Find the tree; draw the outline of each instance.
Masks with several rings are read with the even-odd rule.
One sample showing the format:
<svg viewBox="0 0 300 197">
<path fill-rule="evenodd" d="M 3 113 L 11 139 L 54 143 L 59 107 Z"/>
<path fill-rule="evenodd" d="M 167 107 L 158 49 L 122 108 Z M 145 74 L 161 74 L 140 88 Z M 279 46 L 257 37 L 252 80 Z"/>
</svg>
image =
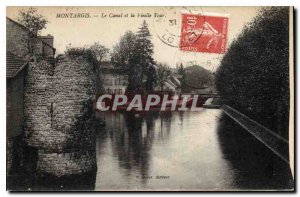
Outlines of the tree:
<svg viewBox="0 0 300 197">
<path fill-rule="evenodd" d="M 237 107 L 249 116 L 267 127 L 282 134 L 288 138 L 289 112 L 289 8 L 285 7 L 272 7 L 262 9 L 258 15 L 252 22 L 247 25 L 239 36 L 231 45 L 221 62 L 221 66 L 218 69 L 216 75 L 216 83 L 219 94 L 233 105 Z"/>
<path fill-rule="evenodd" d="M 23 10 L 19 11 L 18 22 L 29 29 L 34 35 L 38 35 L 42 29 L 46 28 L 46 26 L 49 22 L 45 17 L 37 12 L 37 9 L 31 7 L 27 9 L 21 9 Z"/>
<path fill-rule="evenodd" d="M 200 66 L 196 65 L 191 66 L 184 68 L 182 62 L 177 68 L 177 74 L 179 75 L 179 79 L 181 83 L 182 91 L 185 92 L 191 92 L 191 90 L 196 89 L 203 89 L 208 87 L 213 90 L 215 85 L 214 80 L 214 76 L 212 72 Z"/>
<path fill-rule="evenodd" d="M 183 65 L 181 62 L 179 67 L 177 67 L 177 74 L 182 75 L 184 75 L 184 71 L 185 73 Z"/>
<path fill-rule="evenodd" d="M 211 79 L 213 76 L 212 72 L 200 66 L 196 65 L 192 66 L 190 66 L 185 68 L 184 76 L 185 78 L 185 83 L 186 87 L 194 89 L 201 89 L 209 86 L 213 84 L 210 83 L 212 82 Z"/>
<path fill-rule="evenodd" d="M 186 87 L 186 85 L 185 80 L 186 82 L 185 77 L 185 71 L 182 63 L 181 62 L 179 66 L 177 66 L 177 73 L 179 76 L 179 80 L 181 84 L 182 89 L 184 87 Z"/>
<path fill-rule="evenodd" d="M 165 64 L 160 64 L 162 63 L 158 64 L 157 69 L 157 82 L 160 88 L 160 90 L 163 90 L 164 83 L 168 80 L 171 75 L 171 71 L 169 67 Z"/>
<path fill-rule="evenodd" d="M 71 44 L 70 45 L 66 47 L 66 49 L 65 54 L 74 59 L 81 58 L 85 59 L 93 68 L 94 72 L 96 72 L 99 78 L 99 70 L 97 58 L 94 53 L 90 48 L 86 47 L 72 47 Z"/>
<path fill-rule="evenodd" d="M 113 64 L 118 68 L 119 68 L 122 73 L 128 73 L 130 69 L 130 65 L 134 63 L 134 52 L 135 48 L 136 38 L 133 32 L 131 31 L 127 31 L 120 39 L 119 43 L 118 44 L 114 46 L 112 54 L 111 53 Z"/>
<path fill-rule="evenodd" d="M 109 49 L 102 45 L 98 42 L 95 42 L 90 48 L 93 53 L 94 53 L 96 57 L 100 64 L 101 62 L 105 57 L 106 59 L 107 54 L 109 53 Z"/>
<path fill-rule="evenodd" d="M 136 47 L 136 38 L 135 34 L 131 31 L 127 31 L 121 38 L 119 42 L 115 47 L 114 45 L 113 51 L 111 55 L 112 57 L 112 63 L 116 66 L 118 73 L 115 74 L 123 74 L 127 75 L 128 79 L 128 84 L 127 89 L 128 91 L 132 91 L 136 90 L 140 88 L 142 84 L 141 71 L 138 65 Z"/>
<path fill-rule="evenodd" d="M 156 75 L 155 62 L 152 57 L 153 53 L 153 45 L 151 41 L 151 35 L 149 31 L 147 23 L 144 21 L 138 32 L 135 34 L 130 31 L 126 32 L 121 38 L 118 44 L 114 47 L 112 55 L 112 60 L 114 65 L 118 68 L 120 73 L 128 75 L 128 84 L 127 91 L 133 91 L 145 90 L 150 93 L 153 90 L 156 79 Z"/>
<path fill-rule="evenodd" d="M 153 91 L 154 85 L 156 78 L 155 66 L 155 62 L 152 56 L 153 56 L 153 45 L 151 41 L 151 35 L 149 30 L 148 25 L 145 20 L 144 20 L 142 25 L 137 33 L 136 47 L 136 51 L 138 54 L 138 63 L 141 67 L 142 71 L 142 78 L 143 80 L 145 76 L 145 88 L 149 93 L 149 91 Z"/>
</svg>

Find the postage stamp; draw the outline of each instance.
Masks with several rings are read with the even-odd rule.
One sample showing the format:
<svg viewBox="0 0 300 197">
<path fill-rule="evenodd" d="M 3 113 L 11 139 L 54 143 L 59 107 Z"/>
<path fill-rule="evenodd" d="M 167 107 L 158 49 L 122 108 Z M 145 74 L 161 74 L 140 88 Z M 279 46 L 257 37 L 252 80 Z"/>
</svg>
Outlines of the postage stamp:
<svg viewBox="0 0 300 197">
<path fill-rule="evenodd" d="M 182 24 L 180 40 L 180 49 L 184 51 L 202 52 L 213 53 L 225 53 L 226 49 L 227 34 L 228 28 L 228 17 L 226 16 L 198 15 L 200 14 L 182 13 Z"/>
</svg>

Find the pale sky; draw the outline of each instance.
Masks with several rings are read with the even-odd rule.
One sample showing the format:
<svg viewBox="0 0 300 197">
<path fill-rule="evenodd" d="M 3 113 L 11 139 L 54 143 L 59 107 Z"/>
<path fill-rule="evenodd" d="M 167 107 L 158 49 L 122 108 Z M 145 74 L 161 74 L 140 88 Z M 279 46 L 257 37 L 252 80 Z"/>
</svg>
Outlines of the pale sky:
<svg viewBox="0 0 300 197">
<path fill-rule="evenodd" d="M 223 54 L 213 54 L 197 52 L 183 52 L 177 47 L 170 46 L 162 42 L 160 38 L 163 36 L 164 32 L 169 32 L 179 36 L 181 27 L 180 20 L 181 13 L 185 11 L 196 12 L 203 14 L 208 13 L 219 15 L 229 15 L 227 42 L 227 48 L 233 40 L 241 31 L 245 24 L 251 21 L 258 13 L 259 7 L 168 7 L 36 7 L 39 13 L 45 16 L 50 22 L 47 26 L 47 28 L 42 31 L 42 35 L 50 34 L 54 36 L 54 46 L 57 50 L 56 54 L 60 54 L 64 52 L 67 45 L 71 43 L 72 46 L 77 47 L 87 45 L 91 45 L 95 42 L 98 42 L 110 49 L 116 44 L 124 33 L 129 30 L 136 32 L 144 20 L 149 24 L 149 29 L 152 36 L 152 41 L 154 45 L 154 59 L 158 62 L 166 63 L 171 67 L 175 67 L 178 62 L 186 63 L 191 62 L 195 62 L 209 70 L 214 70 L 218 67 Z M 89 13 L 91 18 L 57 18 L 57 13 Z M 7 17 L 17 21 L 18 12 L 22 7 L 7 7 Z M 176 25 L 170 28 L 168 21 L 176 18 Z M 110 17 L 111 14 L 122 14 L 122 17 Z M 164 15 L 164 17 L 160 18 L 154 16 L 155 13 Z M 138 14 L 151 15 L 150 17 L 138 17 Z M 131 18 L 131 13 L 136 16 Z M 102 18 L 102 13 L 107 18 Z"/>
</svg>

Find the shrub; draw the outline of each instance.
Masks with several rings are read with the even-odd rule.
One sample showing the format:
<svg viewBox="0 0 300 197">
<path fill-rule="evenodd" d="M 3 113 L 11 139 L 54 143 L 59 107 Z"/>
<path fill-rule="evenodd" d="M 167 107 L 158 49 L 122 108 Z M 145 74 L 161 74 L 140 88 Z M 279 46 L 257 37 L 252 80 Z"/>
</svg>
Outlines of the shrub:
<svg viewBox="0 0 300 197">
<path fill-rule="evenodd" d="M 221 62 L 221 64 L 216 73 L 216 84 L 219 94 L 232 105 L 239 108 L 242 112 L 269 128 L 281 134 L 286 137 L 288 136 L 289 114 L 289 8 L 285 7 L 273 7 L 262 9 L 258 15 L 245 27 L 240 35 L 231 45 Z"/>
</svg>

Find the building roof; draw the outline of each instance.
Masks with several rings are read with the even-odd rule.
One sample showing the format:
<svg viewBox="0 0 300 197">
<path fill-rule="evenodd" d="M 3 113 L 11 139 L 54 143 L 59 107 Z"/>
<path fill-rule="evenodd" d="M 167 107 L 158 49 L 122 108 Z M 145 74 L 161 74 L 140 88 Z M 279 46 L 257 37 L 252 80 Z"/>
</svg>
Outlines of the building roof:
<svg viewBox="0 0 300 197">
<path fill-rule="evenodd" d="M 6 77 L 9 78 L 13 78 L 22 70 L 26 67 L 27 63 L 24 59 L 13 54 L 14 53 L 7 52 L 6 55 Z"/>
<path fill-rule="evenodd" d="M 181 85 L 181 83 L 176 76 L 172 75 L 171 77 L 170 75 L 170 80 L 172 83 L 178 87 L 182 86 Z"/>
<path fill-rule="evenodd" d="M 17 25 L 27 31 L 28 31 L 30 30 L 21 24 L 8 17 L 5 18 L 10 21 L 16 25 Z"/>
</svg>

